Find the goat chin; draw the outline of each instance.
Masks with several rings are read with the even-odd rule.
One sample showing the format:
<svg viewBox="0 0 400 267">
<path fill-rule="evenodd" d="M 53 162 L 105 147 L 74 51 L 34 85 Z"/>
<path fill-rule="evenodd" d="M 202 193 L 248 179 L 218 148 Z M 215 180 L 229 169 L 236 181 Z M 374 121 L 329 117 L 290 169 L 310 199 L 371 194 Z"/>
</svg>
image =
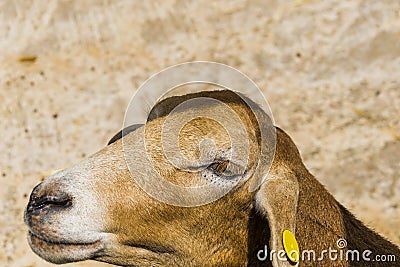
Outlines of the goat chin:
<svg viewBox="0 0 400 267">
<path fill-rule="evenodd" d="M 231 91 L 224 90 L 197 93 L 164 99 L 154 107 L 146 125 L 139 125 L 129 128 L 122 140 L 122 133 L 115 135 L 106 147 L 78 164 L 50 176 L 33 190 L 25 214 L 25 221 L 29 228 L 29 243 L 35 253 L 50 262 L 62 263 L 92 259 L 125 266 L 363 266 L 396 266 L 393 261 L 375 261 L 377 255 L 391 255 L 400 262 L 400 249 L 365 226 L 340 204 L 333 197 L 307 170 L 294 143 L 284 131 L 272 125 L 269 117 L 253 101 Z M 167 116 L 175 121 L 186 121 L 175 138 L 179 144 L 178 149 L 187 163 L 199 158 L 201 153 L 199 144 L 205 139 L 213 139 L 212 148 L 215 156 L 226 155 L 228 150 L 240 155 L 246 164 L 243 177 L 233 184 L 233 178 L 241 175 L 232 175 L 239 167 L 226 170 L 228 163 L 222 164 L 222 157 L 204 169 L 194 165 L 182 170 L 168 161 L 163 151 L 162 130 Z M 214 187 L 232 185 L 225 195 L 206 204 L 189 207 L 167 204 L 156 197 L 182 197 L 174 192 L 168 192 L 148 182 L 154 173 L 179 186 L 191 186 L 213 184 Z M 199 97 L 213 98 L 223 103 L 237 114 L 238 118 L 228 117 L 221 124 L 199 117 L 188 121 L 186 115 L 191 113 L 190 108 L 169 114 L 179 104 Z M 295 265 L 286 254 L 282 235 L 287 229 L 294 235 L 299 247 L 300 261 Z M 244 131 L 236 131 L 236 142 L 247 145 L 232 149 L 230 137 L 223 123 L 234 125 L 240 122 Z M 201 114 L 217 114 L 221 111 L 213 104 L 195 107 Z M 267 135 L 274 140 L 261 141 L 261 130 L 266 129 Z M 262 152 L 274 150 L 270 146 L 275 148 L 273 156 Z M 336 258 L 329 257 L 332 250 L 336 251 Z M 366 259 L 363 251 L 371 251 Z M 153 196 L 146 193 L 151 189 Z"/>
</svg>

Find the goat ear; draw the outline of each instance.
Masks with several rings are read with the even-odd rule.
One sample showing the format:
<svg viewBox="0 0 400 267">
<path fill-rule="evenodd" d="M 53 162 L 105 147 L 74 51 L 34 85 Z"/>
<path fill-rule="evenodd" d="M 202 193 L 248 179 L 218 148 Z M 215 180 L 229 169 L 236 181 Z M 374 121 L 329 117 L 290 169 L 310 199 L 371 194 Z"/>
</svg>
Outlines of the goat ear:
<svg viewBox="0 0 400 267">
<path fill-rule="evenodd" d="M 107 146 L 115 142 L 123 137 L 123 135 L 126 135 L 134 131 L 144 125 L 142 124 L 135 124 L 127 127 L 122 130 L 121 130 L 111 138 L 109 142 L 108 141 Z"/>
<path fill-rule="evenodd" d="M 296 266 L 296 264 L 290 261 L 287 255 L 281 255 L 284 250 L 283 239 L 283 231 L 288 230 L 295 234 L 296 222 L 296 218 L 299 190 L 297 178 L 294 174 L 289 171 L 281 171 L 271 173 L 261 186 L 256 194 L 256 207 L 267 219 L 269 223 L 269 227 L 271 232 L 271 236 L 269 244 L 269 252 L 274 251 L 272 261 L 274 267 L 291 266 Z"/>
</svg>

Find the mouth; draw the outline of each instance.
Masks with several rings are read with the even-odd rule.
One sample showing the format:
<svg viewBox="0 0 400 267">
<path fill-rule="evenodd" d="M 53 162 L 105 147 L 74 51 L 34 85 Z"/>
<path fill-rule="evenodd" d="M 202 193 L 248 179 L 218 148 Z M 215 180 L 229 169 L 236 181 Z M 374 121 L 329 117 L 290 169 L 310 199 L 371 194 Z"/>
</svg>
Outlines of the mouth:
<svg viewBox="0 0 400 267">
<path fill-rule="evenodd" d="M 28 241 L 33 251 L 41 257 L 50 262 L 58 264 L 79 261 L 86 260 L 92 258 L 96 256 L 101 252 L 103 248 L 103 244 L 100 240 L 93 242 L 85 242 L 81 243 L 77 242 L 71 242 L 55 241 L 42 236 L 38 235 L 29 230 L 28 237 Z"/>
</svg>

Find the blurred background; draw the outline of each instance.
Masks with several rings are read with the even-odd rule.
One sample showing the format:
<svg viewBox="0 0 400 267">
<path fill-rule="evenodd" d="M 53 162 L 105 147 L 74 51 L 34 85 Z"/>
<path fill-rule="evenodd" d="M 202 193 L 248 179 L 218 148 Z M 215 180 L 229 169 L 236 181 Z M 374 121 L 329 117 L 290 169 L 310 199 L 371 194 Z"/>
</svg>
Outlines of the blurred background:
<svg viewBox="0 0 400 267">
<path fill-rule="evenodd" d="M 64 0 L 42 1 L 17 1 L 1 0 L 0 5 L 0 121 L 1 132 L 0 155 L 0 266 L 51 266 L 32 253 L 26 241 L 26 228 L 23 222 L 23 211 L 32 188 L 54 170 L 74 164 L 105 146 L 109 138 L 122 127 L 124 111 L 134 91 L 151 75 L 173 64 L 196 60 L 209 60 L 227 64 L 243 72 L 256 82 L 268 99 L 277 124 L 290 134 L 299 148 L 308 168 L 340 201 L 368 225 L 400 246 L 400 119 L 400 1 L 321 1 L 307 0 L 285 1 L 189 1 L 169 0 L 156 2 L 144 1 L 76 1 Z M 107 266 L 96 262 L 73 263 L 67 266 Z"/>
</svg>

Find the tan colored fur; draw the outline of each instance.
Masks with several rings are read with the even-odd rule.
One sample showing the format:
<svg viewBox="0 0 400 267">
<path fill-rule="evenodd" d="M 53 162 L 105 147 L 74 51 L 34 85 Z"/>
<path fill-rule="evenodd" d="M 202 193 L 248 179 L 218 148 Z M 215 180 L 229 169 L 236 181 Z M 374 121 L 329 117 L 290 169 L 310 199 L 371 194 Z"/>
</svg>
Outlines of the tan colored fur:
<svg viewBox="0 0 400 267">
<path fill-rule="evenodd" d="M 104 208 L 87 220 L 97 220 L 101 218 L 104 222 L 98 230 L 102 247 L 88 258 L 120 265 L 133 266 L 272 266 L 272 262 L 262 262 L 257 260 L 257 252 L 266 245 L 273 249 L 283 249 L 281 236 L 284 229 L 291 229 L 295 234 L 301 250 L 315 250 L 318 255 L 321 251 L 330 247 L 335 248 L 338 238 L 348 238 L 348 230 L 345 225 L 344 212 L 341 206 L 307 170 L 303 164 L 296 147 L 288 135 L 278 128 L 276 132 L 276 150 L 271 168 L 262 168 L 223 197 L 206 205 L 194 207 L 181 207 L 165 204 L 151 197 L 138 186 L 128 169 L 123 152 L 123 145 L 134 148 L 140 138 L 145 135 L 146 143 L 146 151 L 137 151 L 147 154 L 159 173 L 173 183 L 187 186 L 202 183 L 198 173 L 180 169 L 168 162 L 161 148 L 161 128 L 166 119 L 165 115 L 179 103 L 197 95 L 173 98 L 168 102 L 163 102 L 153 110 L 154 115 L 144 131 L 143 127 L 110 145 L 87 159 L 85 164 L 94 170 L 88 178 Z M 201 153 L 198 144 L 205 137 L 215 140 L 215 145 L 218 151 L 225 151 L 230 145 L 229 135 L 221 125 L 203 117 L 189 121 L 181 130 L 178 138 L 180 152 L 188 159 L 198 159 Z M 246 133 L 242 138 L 248 138 L 250 154 L 246 167 L 249 174 L 256 169 L 258 160 L 267 161 L 261 153 L 263 144 L 260 143 L 260 131 L 256 120 L 250 109 L 233 92 L 223 91 L 221 92 L 206 92 L 198 95 L 213 97 L 224 102 L 238 114 L 245 127 Z M 319 262 L 302 261 L 298 266 L 352 266 L 352 264 L 343 260 L 332 261 L 326 260 Z M 269 171 L 267 179 L 256 191 L 249 190 Z M 138 162 L 132 175 L 146 167 L 138 155 Z M 274 267 L 294 265 L 287 262 L 273 260 Z M 68 213 L 51 214 L 51 218 L 62 220 Z M 51 261 L 58 261 L 53 257 L 46 257 L 46 249 L 42 249 L 41 256 Z M 40 221 L 28 221 L 28 224 L 33 230 Z M 183 114 L 174 114 L 178 122 Z M 48 193 L 54 184 L 48 183 Z M 212 112 L 213 106 L 205 108 Z M 45 226 L 50 230 L 52 226 Z M 263 118 L 268 119 L 264 113 Z"/>
</svg>

